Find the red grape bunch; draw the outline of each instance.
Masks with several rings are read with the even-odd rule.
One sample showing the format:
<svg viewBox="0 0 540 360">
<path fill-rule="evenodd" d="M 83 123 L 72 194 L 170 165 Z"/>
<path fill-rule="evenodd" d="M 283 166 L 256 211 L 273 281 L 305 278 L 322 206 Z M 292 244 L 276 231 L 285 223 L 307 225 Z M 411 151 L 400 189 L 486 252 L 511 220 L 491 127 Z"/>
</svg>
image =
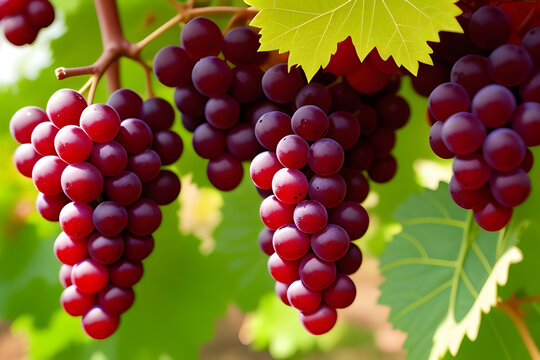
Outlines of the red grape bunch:
<svg viewBox="0 0 540 360">
<path fill-rule="evenodd" d="M 176 106 L 181 113 L 182 122 L 186 128 L 193 133 L 192 143 L 195 151 L 201 158 L 208 159 L 207 170 L 208 179 L 218 190 L 227 191 L 235 189 L 243 178 L 242 161 L 249 161 L 262 150 L 255 137 L 253 130 L 253 123 L 244 108 L 260 100 L 263 94 L 261 82 L 263 72 L 260 67 L 266 58 L 266 53 L 257 51 L 259 47 L 259 35 L 247 27 L 235 28 L 223 36 L 219 27 L 212 21 L 203 17 L 198 17 L 189 21 L 183 29 L 181 35 L 181 46 L 168 46 L 160 50 L 154 58 L 154 72 L 161 83 L 170 87 L 176 87 L 174 97 Z"/>
<path fill-rule="evenodd" d="M 48 0 L 0 0 L 0 24 L 2 25 L 4 33 L 8 41 L 15 45 L 20 46 L 33 43 L 40 29 L 47 27 L 54 21 L 55 15 L 54 8 Z"/>
<path fill-rule="evenodd" d="M 435 122 L 431 129 L 429 142 L 434 153 L 443 158 L 453 158 L 453 176 L 449 185 L 450 193 L 456 204 L 466 209 L 472 209 L 476 222 L 485 230 L 498 231 L 507 225 L 512 216 L 513 208 L 526 200 L 531 190 L 531 182 L 527 174 L 533 163 L 533 156 L 528 147 L 540 145 L 540 74 L 538 68 L 540 64 L 540 28 L 532 28 L 524 37 L 521 45 L 509 44 L 512 26 L 505 12 L 494 6 L 483 6 L 473 13 L 468 24 L 469 40 L 481 51 L 487 52 L 486 56 L 474 54 L 466 55 L 455 62 L 451 70 L 450 81 L 437 86 L 429 95 L 429 112 Z"/>
<path fill-rule="evenodd" d="M 169 129 L 174 120 L 175 113 L 171 105 L 161 98 L 150 98 L 144 102 L 133 90 L 121 89 L 113 93 L 106 104 L 87 105 L 86 101 L 77 91 L 62 88 L 53 94 L 47 104 L 46 111 L 34 106 L 24 107 L 15 113 L 10 122 L 10 133 L 21 144 L 14 153 L 15 166 L 21 174 L 31 178 L 39 192 L 36 202 L 37 211 L 48 221 L 59 221 L 62 231 L 54 243 L 54 253 L 62 264 L 59 277 L 64 290 L 59 300 L 67 313 L 73 316 L 82 316 L 82 327 L 89 336 L 96 339 L 104 339 L 113 334 L 119 325 L 120 315 L 132 306 L 134 299 L 133 287 L 143 276 L 142 260 L 152 253 L 155 244 L 152 234 L 160 226 L 162 215 L 159 206 L 170 203 L 176 199 L 180 191 L 180 182 L 176 174 L 161 167 L 174 163 L 180 156 L 183 150 L 181 137 Z"/>
</svg>

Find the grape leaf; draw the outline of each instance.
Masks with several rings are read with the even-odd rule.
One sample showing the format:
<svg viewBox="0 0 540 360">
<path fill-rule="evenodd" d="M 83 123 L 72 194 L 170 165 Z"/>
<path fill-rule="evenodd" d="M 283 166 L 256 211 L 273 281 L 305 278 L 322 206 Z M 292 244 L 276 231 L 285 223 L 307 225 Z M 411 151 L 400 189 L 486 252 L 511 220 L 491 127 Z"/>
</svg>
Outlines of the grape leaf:
<svg viewBox="0 0 540 360">
<path fill-rule="evenodd" d="M 448 195 L 448 186 L 442 182 L 437 191 L 426 190 L 419 194 L 412 195 L 396 210 L 395 217 L 403 225 L 403 230 L 387 246 L 381 258 L 381 270 L 387 281 L 380 286 L 382 293 L 380 302 L 393 308 L 389 319 L 399 329 L 409 333 L 405 346 L 409 351 L 408 356 L 412 359 L 439 359 L 448 350 L 455 355 L 465 335 L 472 339 L 476 338 L 480 325 L 481 312 L 488 312 L 497 300 L 497 284 L 502 285 L 506 283 L 510 264 L 521 261 L 523 255 L 515 245 L 519 231 L 492 233 L 481 230 L 467 213 L 453 203 Z"/>
<path fill-rule="evenodd" d="M 331 54 L 336 52 L 338 42 L 343 41 L 350 35 L 362 61 L 375 46 L 383 59 L 392 55 L 398 66 L 402 65 L 415 75 L 420 62 L 432 64 L 430 56 L 431 48 L 427 45 L 427 41 L 439 41 L 438 31 L 463 32 L 455 17 L 461 13 L 454 0 L 443 0 L 435 3 L 431 0 L 402 0 L 398 1 L 348 0 L 328 1 L 318 0 L 289 1 L 285 0 L 244 0 L 260 11 L 250 24 L 261 29 L 261 51 L 276 50 L 289 53 L 289 66 L 297 64 L 301 65 L 309 81 L 320 68 L 328 64 Z"/>
</svg>

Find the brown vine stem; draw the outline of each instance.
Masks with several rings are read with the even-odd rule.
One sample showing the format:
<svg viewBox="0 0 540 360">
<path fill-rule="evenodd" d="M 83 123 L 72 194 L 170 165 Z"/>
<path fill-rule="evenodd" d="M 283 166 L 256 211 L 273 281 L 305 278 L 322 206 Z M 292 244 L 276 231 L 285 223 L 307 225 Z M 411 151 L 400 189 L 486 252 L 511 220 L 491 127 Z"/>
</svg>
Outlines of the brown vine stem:
<svg viewBox="0 0 540 360">
<path fill-rule="evenodd" d="M 118 60 L 122 57 L 130 58 L 140 64 L 144 70 L 148 96 L 153 96 L 151 85 L 151 68 L 140 56 L 142 49 L 160 35 L 181 22 L 187 23 L 193 17 L 215 14 L 233 14 L 242 13 L 246 16 L 253 16 L 258 12 L 253 8 L 222 6 L 217 6 L 201 8 L 195 8 L 193 0 L 183 3 L 171 1 L 178 13 L 172 18 L 139 42 L 133 44 L 124 38 L 117 10 L 116 0 L 94 0 L 103 42 L 103 51 L 101 55 L 92 65 L 74 68 L 59 68 L 55 70 L 56 77 L 61 80 L 72 76 L 91 75 L 87 83 L 81 88 L 81 92 L 88 91 L 88 103 L 92 104 L 98 83 L 106 71 L 110 92 L 120 87 L 119 70 Z"/>
<path fill-rule="evenodd" d="M 520 306 L 521 302 L 522 302 L 513 295 L 509 299 L 502 301 L 501 299 L 498 303 L 497 307 L 506 313 L 513 322 L 528 351 L 530 355 L 532 360 L 540 360 L 540 353 L 536 345 L 528 327 L 524 319 L 525 315 Z"/>
</svg>

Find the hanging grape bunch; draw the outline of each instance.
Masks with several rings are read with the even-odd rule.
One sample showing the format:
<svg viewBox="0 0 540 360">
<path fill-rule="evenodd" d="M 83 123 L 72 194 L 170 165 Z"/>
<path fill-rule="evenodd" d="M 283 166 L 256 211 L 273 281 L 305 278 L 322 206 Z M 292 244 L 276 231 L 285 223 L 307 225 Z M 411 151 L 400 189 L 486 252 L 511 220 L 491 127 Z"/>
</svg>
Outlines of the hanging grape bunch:
<svg viewBox="0 0 540 360">
<path fill-rule="evenodd" d="M 485 230 L 498 231 L 507 225 L 512 216 L 513 208 L 526 201 L 531 189 L 531 183 L 527 173 L 532 167 L 533 157 L 528 147 L 539 145 L 540 112 L 538 90 L 540 77 L 534 67 L 538 65 L 538 52 L 540 41 L 540 28 L 533 28 L 524 36 L 521 45 L 510 44 L 512 27 L 510 20 L 502 9 L 494 6 L 484 6 L 475 11 L 468 21 L 463 21 L 468 31 L 462 38 L 469 42 L 472 49 L 468 54 L 456 60 L 451 69 L 449 82 L 438 85 L 429 96 L 429 112 L 435 121 L 432 127 L 429 141 L 434 153 L 443 158 L 453 158 L 453 176 L 450 182 L 450 193 L 455 203 L 466 209 L 473 209 L 475 221 Z"/>
<path fill-rule="evenodd" d="M 181 138 L 170 129 L 175 116 L 173 107 L 165 100 L 155 97 L 143 101 L 135 91 L 120 88 L 109 97 L 108 104 L 93 104 L 88 106 L 86 100 L 75 90 L 63 89 L 54 93 L 48 101 L 46 111 L 34 106 L 22 108 L 14 114 L 10 122 L 11 135 L 21 144 L 14 154 L 15 166 L 23 176 L 31 177 L 39 193 L 36 202 L 36 208 L 42 217 L 50 221 L 59 221 L 62 231 L 54 243 L 55 256 L 63 264 L 58 275 L 64 289 L 60 301 L 66 312 L 73 316 L 82 316 L 82 326 L 88 335 L 96 339 L 105 339 L 115 332 L 120 322 L 120 315 L 132 306 L 135 295 L 132 287 L 141 279 L 143 272 L 142 260 L 149 256 L 154 247 L 153 232 L 159 228 L 162 216 L 159 205 L 169 204 L 177 198 L 180 191 L 180 182 L 176 174 L 161 167 L 174 163 L 181 155 L 183 148 Z"/>
</svg>

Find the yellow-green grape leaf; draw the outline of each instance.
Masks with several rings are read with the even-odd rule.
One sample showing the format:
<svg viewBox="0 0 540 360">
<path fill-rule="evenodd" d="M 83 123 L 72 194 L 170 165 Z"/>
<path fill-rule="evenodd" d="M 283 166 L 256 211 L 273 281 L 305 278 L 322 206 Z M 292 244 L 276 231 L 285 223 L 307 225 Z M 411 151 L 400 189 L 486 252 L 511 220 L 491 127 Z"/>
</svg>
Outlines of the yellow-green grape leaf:
<svg viewBox="0 0 540 360">
<path fill-rule="evenodd" d="M 390 306 L 392 310 L 389 319 L 396 328 L 409 333 L 404 347 L 408 350 L 408 359 L 423 360 L 437 360 L 449 352 L 455 356 L 466 334 L 471 340 L 476 339 L 481 323 L 482 313 L 488 313 L 497 303 L 498 285 L 506 284 L 510 265 L 522 261 L 522 253 L 515 245 L 522 228 L 517 225 L 513 231 L 488 232 L 479 228 L 474 221 L 471 213 L 460 208 L 451 201 L 446 183 L 441 183 L 436 191 L 426 190 L 419 194 L 412 195 L 396 209 L 395 217 L 402 225 L 402 230 L 387 246 L 381 257 L 381 270 L 387 281 L 381 285 L 380 303 Z"/>
<path fill-rule="evenodd" d="M 351 36 L 359 57 L 362 61 L 375 46 L 382 58 L 387 59 L 391 54 L 398 66 L 403 66 L 413 73 L 417 73 L 419 62 L 433 64 L 430 55 L 432 49 L 427 45 L 427 41 L 439 41 L 438 31 L 463 32 L 455 17 L 461 13 L 454 0 L 297 0 L 244 0 L 260 11 L 250 24 L 261 29 L 261 51 L 276 50 L 280 52 L 289 52 L 289 66 L 301 65 L 309 81 L 321 67 L 325 67 L 329 62 L 331 54 L 336 53 L 337 43 Z"/>
</svg>

